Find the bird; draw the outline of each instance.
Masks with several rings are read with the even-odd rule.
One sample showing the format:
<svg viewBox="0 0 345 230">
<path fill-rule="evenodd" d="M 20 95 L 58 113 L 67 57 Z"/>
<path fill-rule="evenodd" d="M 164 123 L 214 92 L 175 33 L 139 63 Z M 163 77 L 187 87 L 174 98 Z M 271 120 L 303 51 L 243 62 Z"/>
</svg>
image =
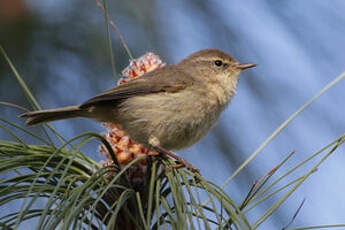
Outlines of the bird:
<svg viewBox="0 0 345 230">
<path fill-rule="evenodd" d="M 53 109 L 26 112 L 20 116 L 26 118 L 26 125 L 35 125 L 47 122 L 78 117 L 83 117 L 102 122 L 112 122 L 120 125 L 122 129 L 128 133 L 131 138 L 148 148 L 155 149 L 176 159 L 189 168 L 194 168 L 182 158 L 169 151 L 184 149 L 199 141 L 217 122 L 221 113 L 236 93 L 239 76 L 242 71 L 256 66 L 256 64 L 242 64 L 225 52 L 217 49 L 203 49 L 188 56 L 176 64 L 168 65 L 146 73 L 141 77 L 105 91 L 87 100 L 83 104 Z"/>
</svg>

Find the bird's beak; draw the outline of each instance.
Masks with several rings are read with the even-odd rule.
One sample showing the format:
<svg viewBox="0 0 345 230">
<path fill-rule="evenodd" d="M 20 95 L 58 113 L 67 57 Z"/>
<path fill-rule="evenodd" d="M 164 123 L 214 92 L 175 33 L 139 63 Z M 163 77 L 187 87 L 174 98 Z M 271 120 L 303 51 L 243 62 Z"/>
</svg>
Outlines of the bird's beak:
<svg viewBox="0 0 345 230">
<path fill-rule="evenodd" d="M 236 67 L 241 70 L 247 69 L 250 68 L 257 66 L 257 64 L 253 64 L 249 63 L 247 64 L 238 64 Z"/>
</svg>

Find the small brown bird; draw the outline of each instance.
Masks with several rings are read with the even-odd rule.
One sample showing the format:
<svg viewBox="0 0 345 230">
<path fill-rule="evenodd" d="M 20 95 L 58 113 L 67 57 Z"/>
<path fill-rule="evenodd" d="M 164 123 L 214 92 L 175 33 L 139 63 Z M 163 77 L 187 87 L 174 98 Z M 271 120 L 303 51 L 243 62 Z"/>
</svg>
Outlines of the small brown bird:
<svg viewBox="0 0 345 230">
<path fill-rule="evenodd" d="M 155 148 L 161 151 L 182 149 L 189 146 L 200 140 L 218 120 L 220 114 L 235 94 L 239 75 L 242 70 L 256 66 L 256 64 L 241 64 L 229 55 L 222 51 L 214 49 L 206 49 L 192 54 L 175 65 L 169 65 L 145 74 L 141 77 L 103 92 L 80 105 L 24 113 L 20 116 L 28 118 L 25 124 L 30 125 L 76 117 L 84 117 L 104 122 L 111 122 L 120 124 L 122 129 L 128 133 L 133 139 L 147 147 Z M 183 159 L 174 157 L 186 164 Z"/>
</svg>

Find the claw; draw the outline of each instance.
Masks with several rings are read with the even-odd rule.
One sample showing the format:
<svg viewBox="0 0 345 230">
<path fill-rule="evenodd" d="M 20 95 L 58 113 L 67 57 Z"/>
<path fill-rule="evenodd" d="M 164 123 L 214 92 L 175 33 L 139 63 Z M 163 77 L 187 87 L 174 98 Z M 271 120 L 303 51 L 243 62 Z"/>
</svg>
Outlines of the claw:
<svg viewBox="0 0 345 230">
<path fill-rule="evenodd" d="M 171 166 L 167 169 L 176 169 L 184 167 L 188 169 L 193 172 L 200 174 L 200 173 L 199 169 L 195 167 L 182 158 L 177 155 L 173 153 L 168 150 L 167 150 L 160 146 L 155 146 L 154 149 L 158 152 L 164 157 L 170 157 L 174 159 L 180 163 L 180 164 L 172 166 Z"/>
</svg>

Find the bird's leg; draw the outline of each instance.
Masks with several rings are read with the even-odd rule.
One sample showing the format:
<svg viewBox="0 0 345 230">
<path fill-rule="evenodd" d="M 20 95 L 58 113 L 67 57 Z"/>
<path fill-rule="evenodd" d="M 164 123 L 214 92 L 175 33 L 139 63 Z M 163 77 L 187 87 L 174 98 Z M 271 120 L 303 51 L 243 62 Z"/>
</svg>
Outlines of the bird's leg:
<svg viewBox="0 0 345 230">
<path fill-rule="evenodd" d="M 170 157 L 178 161 L 181 164 L 174 166 L 171 167 L 173 168 L 178 168 L 185 167 L 194 172 L 196 172 L 200 174 L 199 170 L 184 159 L 181 157 L 162 147 L 158 145 L 158 146 L 153 147 L 155 151 L 156 151 L 165 157 Z"/>
<path fill-rule="evenodd" d="M 193 166 L 181 157 L 162 147 L 158 138 L 152 135 L 151 134 L 148 141 L 152 148 L 159 153 L 161 157 L 166 158 L 170 157 L 180 162 L 180 164 L 172 167 L 173 168 L 178 168 L 185 167 L 189 169 L 194 172 L 196 172 L 200 174 L 199 170 Z"/>
</svg>

